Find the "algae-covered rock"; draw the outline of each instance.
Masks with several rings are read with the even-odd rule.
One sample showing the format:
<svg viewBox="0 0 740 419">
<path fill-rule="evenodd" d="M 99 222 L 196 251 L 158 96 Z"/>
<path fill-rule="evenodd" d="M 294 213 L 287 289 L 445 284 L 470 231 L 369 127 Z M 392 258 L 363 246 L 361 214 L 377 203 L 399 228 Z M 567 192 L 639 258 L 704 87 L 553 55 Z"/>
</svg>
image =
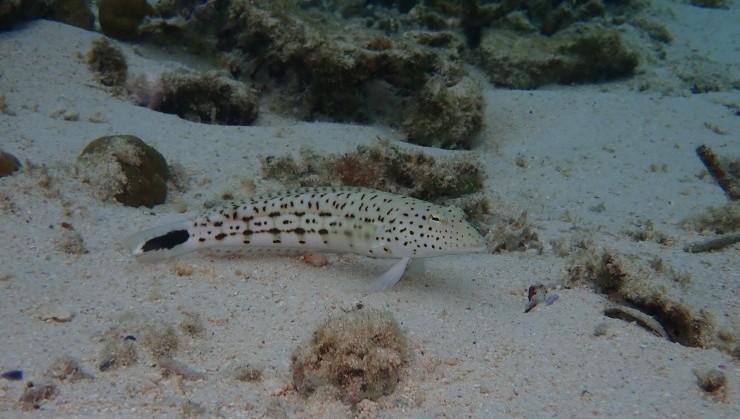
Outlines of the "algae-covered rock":
<svg viewBox="0 0 740 419">
<path fill-rule="evenodd" d="M 117 39 L 126 40 L 136 39 L 139 34 L 139 26 L 142 22 L 145 16 L 151 12 L 151 8 L 146 0 L 100 0 L 98 11 L 98 18 L 103 34 Z"/>
<path fill-rule="evenodd" d="M 0 0 L 0 28 L 13 25 L 26 20 L 40 18 L 44 18 L 57 21 L 89 30 L 94 29 L 94 16 L 89 8 L 87 0 L 47 0 L 43 1 L 33 0 Z"/>
<path fill-rule="evenodd" d="M 255 120 L 258 114 L 258 107 L 256 98 L 252 91 L 243 84 L 238 82 L 214 75 L 184 75 L 169 73 L 161 76 L 163 99 L 156 109 L 162 112 L 174 114 L 190 121 L 228 125 L 249 125 Z"/>
<path fill-rule="evenodd" d="M 471 149 L 471 141 L 474 134 L 480 131 L 482 124 L 483 101 L 482 90 L 471 78 L 465 78 L 455 85 L 448 86 L 446 82 L 437 76 L 431 79 L 421 91 L 418 100 L 407 115 L 403 125 L 408 136 L 408 141 L 416 144 L 451 149 Z"/>
<path fill-rule="evenodd" d="M 716 9 L 729 9 L 732 3 L 732 0 L 690 0 L 689 3 L 694 6 L 705 8 Z"/>
<path fill-rule="evenodd" d="M 20 169 L 21 165 L 19 161 L 15 156 L 0 149 L 0 177 L 8 176 Z"/>
<path fill-rule="evenodd" d="M 288 187 L 312 186 L 336 184 L 367 187 L 435 202 L 443 198 L 453 198 L 481 191 L 485 175 L 482 166 L 474 159 L 469 156 L 443 159 L 436 158 L 426 153 L 409 151 L 390 144 L 389 140 L 381 140 L 372 146 L 358 145 L 356 150 L 341 154 L 322 155 L 308 149 L 301 150 L 299 158 L 295 159 L 291 156 L 267 156 L 262 159 L 262 173 L 265 178 L 277 180 Z"/>
<path fill-rule="evenodd" d="M 88 6 L 87 0 L 55 0 L 50 6 L 48 17 L 54 20 L 78 27 L 88 30 L 93 30 L 95 26 L 94 23 L 95 18 Z"/>
<path fill-rule="evenodd" d="M 468 148 L 471 137 L 481 128 L 482 112 L 480 93 L 468 91 L 467 86 L 473 83 L 461 63 L 460 55 L 464 44 L 461 37 L 453 32 L 406 31 L 403 36 L 392 37 L 381 31 L 332 22 L 319 15 L 300 17 L 303 12 L 291 10 L 291 15 L 276 6 L 235 7 L 218 30 L 218 49 L 229 53 L 229 68 L 234 73 L 273 81 L 277 91 L 275 109 L 308 120 L 320 119 L 347 122 L 379 122 L 409 130 L 408 141 L 450 148 Z M 445 79 L 445 91 L 448 95 L 440 96 L 435 81 Z M 441 118 L 421 113 L 440 112 Z M 418 110 L 417 114 L 405 114 L 411 108 Z"/>
<path fill-rule="evenodd" d="M 169 177 L 169 170 L 165 158 L 156 150 L 137 137 L 130 135 L 115 135 L 98 138 L 87 145 L 78 158 L 78 170 L 84 180 L 92 185 L 102 200 L 113 199 L 125 205 L 133 207 L 145 206 L 150 208 L 155 205 L 164 203 L 167 195 L 167 181 Z"/>
<path fill-rule="evenodd" d="M 0 28 L 9 27 L 21 20 L 23 16 L 22 11 L 21 4 L 21 0 L 5 0 L 0 2 Z"/>
<path fill-rule="evenodd" d="M 95 74 L 100 83 L 106 86 L 121 86 L 125 83 L 127 75 L 127 62 L 124 55 L 119 48 L 109 42 L 107 38 L 102 38 L 93 41 L 90 49 L 87 54 L 87 62 L 89 70 Z"/>
<path fill-rule="evenodd" d="M 599 27 L 575 26 L 550 37 L 535 33 L 524 35 L 505 30 L 489 31 L 484 34 L 479 53 L 481 65 L 496 85 L 512 88 L 532 89 L 548 83 L 588 83 L 614 79 L 632 75 L 639 62 L 638 55 L 626 45 L 617 31 Z"/>
<path fill-rule="evenodd" d="M 337 387 L 344 402 L 355 404 L 365 399 L 373 400 L 393 392 L 396 386 L 401 368 L 408 363 L 408 351 L 406 339 L 390 311 L 362 310 L 339 314 L 330 318 L 321 326 L 315 330 L 309 343 L 295 349 L 291 359 L 291 367 L 294 386 L 300 394 L 307 396 L 326 386 Z"/>
</svg>

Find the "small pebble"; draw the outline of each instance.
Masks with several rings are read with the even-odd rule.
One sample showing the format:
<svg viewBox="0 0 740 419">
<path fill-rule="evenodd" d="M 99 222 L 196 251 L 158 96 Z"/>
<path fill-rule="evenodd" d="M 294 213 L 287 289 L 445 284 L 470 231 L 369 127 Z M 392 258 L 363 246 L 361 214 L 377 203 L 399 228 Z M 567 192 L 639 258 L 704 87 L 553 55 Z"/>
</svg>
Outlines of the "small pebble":
<svg viewBox="0 0 740 419">
<path fill-rule="evenodd" d="M 65 112 L 62 116 L 63 119 L 67 121 L 75 121 L 79 120 L 79 114 L 78 112 L 70 111 L 69 112 Z"/>
<path fill-rule="evenodd" d="M 364 308 L 364 303 L 360 301 L 354 301 L 350 302 L 345 302 L 341 305 L 340 309 L 344 312 L 347 313 L 355 311 Z"/>
<path fill-rule="evenodd" d="M 542 284 L 536 284 L 528 287 L 528 303 L 525 309 L 525 313 L 529 312 L 537 305 L 544 301 L 547 295 L 547 291 L 546 287 Z"/>
<path fill-rule="evenodd" d="M 727 378 L 724 372 L 715 368 L 704 370 L 695 369 L 694 372 L 697 378 L 697 383 L 701 389 L 707 392 L 714 393 L 723 388 L 727 383 Z"/>
<path fill-rule="evenodd" d="M 38 317 L 42 320 L 47 322 L 64 323 L 71 321 L 74 317 L 74 313 L 66 308 L 62 307 L 52 304 L 45 304 L 38 308 Z"/>
<path fill-rule="evenodd" d="M 317 267 L 321 267 L 328 264 L 328 260 L 325 254 L 316 252 L 306 252 L 301 255 L 301 260 L 302 260 L 310 265 Z"/>
<path fill-rule="evenodd" d="M 86 119 L 90 122 L 93 123 L 102 123 L 107 122 L 107 119 L 99 112 L 95 112 L 95 113 L 91 115 Z"/>
<path fill-rule="evenodd" d="M 23 371 L 21 370 L 9 370 L 1 373 L 0 376 L 1 378 L 6 379 L 11 381 L 15 381 L 22 380 L 23 378 Z"/>
<path fill-rule="evenodd" d="M 608 330 L 608 325 L 606 322 L 602 322 L 596 326 L 593 332 L 593 335 L 597 337 L 602 336 L 606 334 Z"/>
</svg>

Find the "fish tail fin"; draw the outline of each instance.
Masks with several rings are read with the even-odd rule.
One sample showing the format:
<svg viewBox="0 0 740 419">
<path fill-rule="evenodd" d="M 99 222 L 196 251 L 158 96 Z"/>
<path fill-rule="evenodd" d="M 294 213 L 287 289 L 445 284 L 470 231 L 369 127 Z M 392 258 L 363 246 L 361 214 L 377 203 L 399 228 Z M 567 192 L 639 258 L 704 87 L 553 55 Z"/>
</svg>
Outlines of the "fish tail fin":
<svg viewBox="0 0 740 419">
<path fill-rule="evenodd" d="M 197 250 L 197 248 L 191 239 L 191 235 L 189 231 L 190 221 L 179 221 L 151 228 L 134 234 L 127 237 L 123 240 L 124 245 L 129 249 L 131 253 L 138 261 L 147 262 L 153 262 L 172 258 Z"/>
</svg>

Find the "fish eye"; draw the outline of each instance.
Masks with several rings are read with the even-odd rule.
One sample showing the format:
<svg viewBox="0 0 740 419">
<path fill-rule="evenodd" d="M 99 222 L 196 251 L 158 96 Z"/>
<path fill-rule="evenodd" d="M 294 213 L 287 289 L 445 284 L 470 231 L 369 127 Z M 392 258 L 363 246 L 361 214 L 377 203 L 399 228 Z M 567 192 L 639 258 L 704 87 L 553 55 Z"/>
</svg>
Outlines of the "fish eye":
<svg viewBox="0 0 740 419">
<path fill-rule="evenodd" d="M 438 216 L 438 215 L 431 213 L 428 216 L 428 217 L 433 223 L 444 224 L 442 225 L 446 224 L 447 221 L 443 218 Z"/>
</svg>

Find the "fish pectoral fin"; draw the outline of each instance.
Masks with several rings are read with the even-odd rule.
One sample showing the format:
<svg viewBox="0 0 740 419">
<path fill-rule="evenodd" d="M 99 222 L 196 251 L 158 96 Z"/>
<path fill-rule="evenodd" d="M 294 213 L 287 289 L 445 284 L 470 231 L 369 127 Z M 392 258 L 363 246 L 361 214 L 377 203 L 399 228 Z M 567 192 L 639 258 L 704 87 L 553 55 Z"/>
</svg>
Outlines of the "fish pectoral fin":
<svg viewBox="0 0 740 419">
<path fill-rule="evenodd" d="M 388 290 L 400 280 L 404 273 L 411 259 L 408 257 L 404 257 L 390 268 L 390 269 L 374 280 L 369 287 L 372 292 Z"/>
</svg>

